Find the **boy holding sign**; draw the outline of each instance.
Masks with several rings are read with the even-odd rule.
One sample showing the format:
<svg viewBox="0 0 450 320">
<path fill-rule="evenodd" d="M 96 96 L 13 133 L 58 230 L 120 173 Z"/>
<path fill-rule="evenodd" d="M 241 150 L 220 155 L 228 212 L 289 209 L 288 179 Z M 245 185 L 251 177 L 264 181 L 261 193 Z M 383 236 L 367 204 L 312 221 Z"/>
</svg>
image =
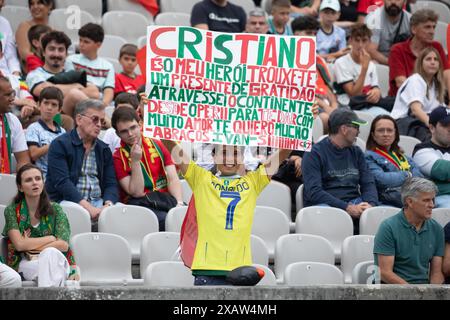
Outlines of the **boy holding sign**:
<svg viewBox="0 0 450 320">
<path fill-rule="evenodd" d="M 238 146 L 215 145 L 214 160 L 219 172 L 216 176 L 195 164 L 176 142 L 168 140 L 162 140 L 164 144 L 171 153 L 175 162 L 179 164 L 182 173 L 192 189 L 194 194 L 198 228 L 198 237 L 191 269 L 195 278 L 194 285 L 231 285 L 226 277 L 229 272 L 238 267 L 252 264 L 250 240 L 253 218 L 257 198 L 263 189 L 269 184 L 271 176 L 277 171 L 280 162 L 288 156 L 291 150 L 282 149 L 275 153 L 255 171 L 250 172 L 242 176 L 237 174 L 243 170 L 243 148 Z"/>
</svg>

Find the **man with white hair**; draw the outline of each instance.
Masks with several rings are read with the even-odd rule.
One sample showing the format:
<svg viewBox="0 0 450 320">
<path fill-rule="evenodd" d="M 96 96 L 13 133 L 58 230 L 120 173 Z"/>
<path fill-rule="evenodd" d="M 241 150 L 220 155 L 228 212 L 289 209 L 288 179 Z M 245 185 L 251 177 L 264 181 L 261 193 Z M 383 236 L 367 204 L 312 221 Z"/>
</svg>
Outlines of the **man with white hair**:
<svg viewBox="0 0 450 320">
<path fill-rule="evenodd" d="M 374 241 L 374 255 L 375 263 L 379 268 L 382 283 L 391 284 L 442 284 L 444 280 L 442 269 L 442 258 L 444 254 L 444 234 L 443 229 L 436 220 L 431 219 L 437 187 L 433 182 L 423 178 L 413 177 L 406 181 L 402 187 L 401 194 L 403 209 L 397 214 L 383 221 L 379 228 Z"/>
<path fill-rule="evenodd" d="M 267 15 L 265 11 L 263 9 L 259 8 L 255 8 L 249 12 L 246 25 L 245 32 L 249 33 L 262 34 L 267 34 L 269 27 L 267 20 Z"/>
</svg>

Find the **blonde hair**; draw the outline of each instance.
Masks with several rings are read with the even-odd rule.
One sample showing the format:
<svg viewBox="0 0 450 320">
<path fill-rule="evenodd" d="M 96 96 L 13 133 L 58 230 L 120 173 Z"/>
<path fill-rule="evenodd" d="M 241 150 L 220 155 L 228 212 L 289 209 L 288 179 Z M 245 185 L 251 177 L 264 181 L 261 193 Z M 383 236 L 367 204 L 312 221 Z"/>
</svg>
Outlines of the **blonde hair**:
<svg viewBox="0 0 450 320">
<path fill-rule="evenodd" d="M 442 67 L 443 69 L 443 63 L 440 55 L 438 51 L 433 47 L 428 47 L 423 49 L 417 58 L 415 64 L 414 72 L 419 74 L 423 78 L 425 78 L 425 71 L 423 67 L 423 62 L 425 58 L 428 54 L 432 52 L 436 55 L 439 62 L 439 68 L 437 72 L 433 77 L 432 82 L 434 83 L 436 90 L 436 94 L 437 98 L 440 103 L 444 103 L 445 88 Z M 428 82 L 427 85 L 427 98 L 429 98 L 428 95 Z"/>
</svg>

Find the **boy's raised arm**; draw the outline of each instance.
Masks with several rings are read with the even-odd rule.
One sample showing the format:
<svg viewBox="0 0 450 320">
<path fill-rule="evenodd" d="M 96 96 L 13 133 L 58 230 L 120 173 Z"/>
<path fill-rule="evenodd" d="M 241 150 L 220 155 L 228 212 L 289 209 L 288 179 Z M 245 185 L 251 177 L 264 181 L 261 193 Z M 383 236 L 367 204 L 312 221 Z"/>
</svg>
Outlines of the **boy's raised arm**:
<svg viewBox="0 0 450 320">
<path fill-rule="evenodd" d="M 176 165 L 178 165 L 183 175 L 186 174 L 187 169 L 191 160 L 189 155 L 185 152 L 181 146 L 181 145 L 174 141 L 162 139 L 161 140 L 170 153 Z"/>
</svg>

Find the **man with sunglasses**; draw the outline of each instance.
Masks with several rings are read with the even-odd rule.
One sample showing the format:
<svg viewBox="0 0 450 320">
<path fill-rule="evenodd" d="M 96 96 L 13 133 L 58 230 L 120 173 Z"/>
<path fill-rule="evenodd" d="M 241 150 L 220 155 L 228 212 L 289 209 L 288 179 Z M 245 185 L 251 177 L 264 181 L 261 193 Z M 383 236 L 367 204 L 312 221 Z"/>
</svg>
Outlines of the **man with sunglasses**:
<svg viewBox="0 0 450 320">
<path fill-rule="evenodd" d="M 311 152 L 305 153 L 302 163 L 302 169 L 304 180 L 304 198 L 305 206 L 330 206 L 345 210 L 353 218 L 355 234 L 359 233 L 359 217 L 365 209 L 378 205 L 378 197 L 375 182 L 366 162 L 362 150 L 354 144 L 359 133 L 359 126 L 367 123 L 362 120 L 351 110 L 347 108 L 339 108 L 331 113 L 329 120 L 329 136 L 313 146 Z"/>
<path fill-rule="evenodd" d="M 51 200 L 56 202 L 67 201 L 77 203 L 87 210 L 91 216 L 94 232 L 96 227 L 96 223 L 102 210 L 106 207 L 111 205 L 118 200 L 118 187 L 113 164 L 112 154 L 107 144 L 97 138 L 99 134 L 105 117 L 104 106 L 101 100 L 88 99 L 78 103 L 75 108 L 74 115 L 76 126 L 73 130 L 58 137 L 51 143 L 48 154 L 48 170 L 46 184 L 46 189 Z"/>
</svg>

